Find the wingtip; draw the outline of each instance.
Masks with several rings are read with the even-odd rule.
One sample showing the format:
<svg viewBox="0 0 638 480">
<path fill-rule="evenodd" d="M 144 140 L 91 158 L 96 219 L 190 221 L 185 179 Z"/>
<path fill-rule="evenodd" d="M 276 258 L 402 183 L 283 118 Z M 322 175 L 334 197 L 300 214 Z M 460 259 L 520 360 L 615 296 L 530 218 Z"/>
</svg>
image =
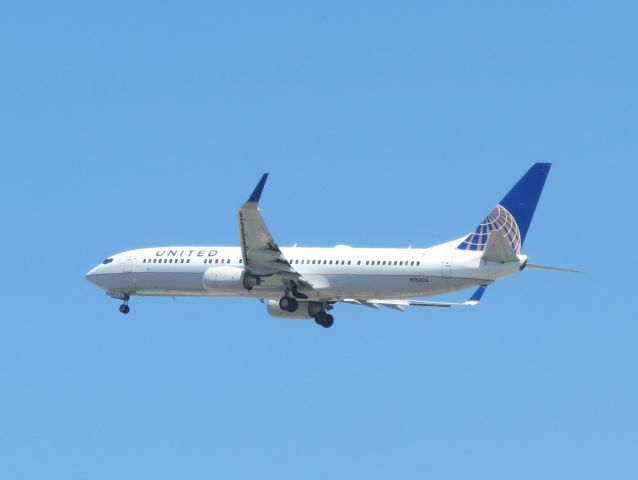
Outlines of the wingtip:
<svg viewBox="0 0 638 480">
<path fill-rule="evenodd" d="M 255 203 L 259 202 L 259 201 L 268 176 L 268 173 L 264 173 L 261 178 L 257 185 L 250 196 L 248 200 L 248 202 L 253 202 Z"/>
</svg>

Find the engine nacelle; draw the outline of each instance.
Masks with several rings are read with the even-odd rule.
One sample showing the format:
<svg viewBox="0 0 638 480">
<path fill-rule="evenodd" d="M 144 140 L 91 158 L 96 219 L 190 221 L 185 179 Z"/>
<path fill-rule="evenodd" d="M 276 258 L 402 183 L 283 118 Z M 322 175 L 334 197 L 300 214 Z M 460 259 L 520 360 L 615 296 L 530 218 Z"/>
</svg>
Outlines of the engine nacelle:
<svg viewBox="0 0 638 480">
<path fill-rule="evenodd" d="M 231 266 L 220 266 L 216 267 L 211 267 L 206 270 L 203 277 L 203 287 L 208 290 L 234 291 L 245 288 L 244 285 L 244 277 L 246 273 L 244 269 Z"/>
<path fill-rule="evenodd" d="M 242 281 L 243 286 L 247 290 L 252 290 L 255 286 L 260 285 L 262 281 L 260 277 L 246 272 L 243 276 Z"/>
<path fill-rule="evenodd" d="M 261 284 L 261 278 L 247 272 L 241 268 L 230 266 L 218 266 L 207 269 L 204 274 L 203 280 L 204 288 L 212 290 L 236 290 L 241 287 L 250 290 L 256 286 Z"/>
<path fill-rule="evenodd" d="M 323 306 L 321 302 L 309 301 L 298 301 L 298 306 L 297 310 L 293 312 L 289 312 L 281 309 L 277 300 L 268 300 L 267 307 L 268 312 L 271 316 L 288 319 L 312 319 L 321 311 L 323 311 Z"/>
</svg>

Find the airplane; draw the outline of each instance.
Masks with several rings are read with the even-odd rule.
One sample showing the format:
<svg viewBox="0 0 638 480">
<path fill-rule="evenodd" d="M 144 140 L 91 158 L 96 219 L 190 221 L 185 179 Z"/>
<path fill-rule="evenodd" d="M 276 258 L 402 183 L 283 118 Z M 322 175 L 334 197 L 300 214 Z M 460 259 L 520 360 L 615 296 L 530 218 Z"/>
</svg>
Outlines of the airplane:
<svg viewBox="0 0 638 480">
<path fill-rule="evenodd" d="M 268 229 L 258 206 L 268 175 L 264 173 L 248 200 L 239 208 L 238 219 L 240 246 L 173 246 L 136 249 L 110 256 L 86 274 L 87 279 L 111 297 L 123 301 L 118 310 L 125 315 L 130 311 L 129 301 L 132 296 L 249 297 L 265 301 L 269 315 L 282 318 L 314 320 L 320 326 L 330 328 L 335 318 L 329 313 L 337 303 L 353 304 L 378 309 L 382 307 L 402 311 L 411 306 L 428 307 L 473 307 L 479 303 L 487 286 L 502 278 L 529 268 L 563 271 L 574 270 L 529 263 L 521 251 L 550 168 L 551 163 L 535 163 L 473 231 L 455 240 L 427 248 L 355 248 L 345 245 L 337 245 L 331 248 L 279 247 Z M 478 288 L 466 302 L 454 303 L 418 299 L 471 287 Z"/>
</svg>

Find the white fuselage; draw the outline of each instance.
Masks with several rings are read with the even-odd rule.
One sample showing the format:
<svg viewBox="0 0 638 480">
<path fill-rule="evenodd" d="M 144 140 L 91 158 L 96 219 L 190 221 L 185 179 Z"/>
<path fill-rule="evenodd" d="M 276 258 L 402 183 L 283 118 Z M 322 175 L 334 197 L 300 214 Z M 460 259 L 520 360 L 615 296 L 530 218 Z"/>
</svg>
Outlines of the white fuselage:
<svg viewBox="0 0 638 480">
<path fill-rule="evenodd" d="M 486 261 L 481 258 L 481 252 L 457 250 L 458 240 L 425 249 L 355 248 L 340 246 L 329 248 L 311 248 L 293 247 L 280 249 L 290 264 L 314 288 L 310 289 L 299 288 L 313 300 L 329 300 L 355 298 L 410 298 L 430 296 L 488 283 L 517 272 L 526 260 L 526 256 L 518 255 L 520 262 L 503 263 Z M 277 299 L 283 295 L 281 279 L 264 277 L 261 284 L 248 291 L 242 285 L 215 284 L 215 272 L 244 271 L 240 247 L 158 247 L 126 251 L 109 258 L 110 262 L 98 265 L 87 273 L 87 278 L 99 287 L 116 294 L 155 296 L 230 296 Z"/>
</svg>

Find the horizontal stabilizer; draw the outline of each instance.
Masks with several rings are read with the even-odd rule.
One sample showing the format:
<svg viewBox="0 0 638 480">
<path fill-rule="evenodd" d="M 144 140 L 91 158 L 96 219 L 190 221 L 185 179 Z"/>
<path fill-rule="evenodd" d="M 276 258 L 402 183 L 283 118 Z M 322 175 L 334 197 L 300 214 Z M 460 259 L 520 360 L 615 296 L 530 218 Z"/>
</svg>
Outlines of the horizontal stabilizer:
<svg viewBox="0 0 638 480">
<path fill-rule="evenodd" d="M 493 230 L 489 233 L 487 242 L 483 251 L 482 257 L 484 260 L 504 263 L 509 262 L 518 262 L 519 260 L 512 248 L 510 242 L 506 239 L 502 230 Z"/>
<path fill-rule="evenodd" d="M 342 299 L 341 302 L 351 304 L 365 306 L 370 308 L 377 309 L 381 306 L 402 311 L 409 306 L 434 307 L 472 307 L 478 305 L 488 285 L 484 284 L 477 289 L 468 301 L 458 303 L 412 300 L 396 299 L 398 300 L 388 299 Z"/>
<path fill-rule="evenodd" d="M 581 273 L 578 270 L 559 267 L 549 266 L 544 265 L 527 263 L 526 268 L 555 271 L 563 272 L 576 273 Z"/>
</svg>

